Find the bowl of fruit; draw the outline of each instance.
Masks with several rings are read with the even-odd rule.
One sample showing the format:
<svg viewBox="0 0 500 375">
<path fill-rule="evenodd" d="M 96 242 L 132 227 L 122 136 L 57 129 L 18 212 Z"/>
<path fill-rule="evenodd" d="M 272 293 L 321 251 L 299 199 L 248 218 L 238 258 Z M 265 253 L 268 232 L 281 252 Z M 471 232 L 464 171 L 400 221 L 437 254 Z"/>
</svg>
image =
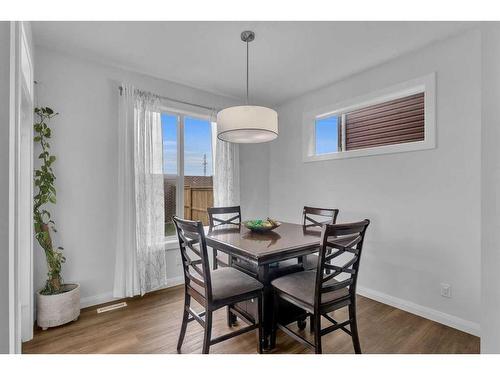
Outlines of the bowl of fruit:
<svg viewBox="0 0 500 375">
<path fill-rule="evenodd" d="M 268 218 L 264 220 L 263 219 L 259 219 L 244 221 L 243 224 L 245 227 L 253 232 L 257 232 L 261 233 L 273 230 L 280 226 L 282 224 L 281 223 L 277 221 L 270 218 Z"/>
</svg>

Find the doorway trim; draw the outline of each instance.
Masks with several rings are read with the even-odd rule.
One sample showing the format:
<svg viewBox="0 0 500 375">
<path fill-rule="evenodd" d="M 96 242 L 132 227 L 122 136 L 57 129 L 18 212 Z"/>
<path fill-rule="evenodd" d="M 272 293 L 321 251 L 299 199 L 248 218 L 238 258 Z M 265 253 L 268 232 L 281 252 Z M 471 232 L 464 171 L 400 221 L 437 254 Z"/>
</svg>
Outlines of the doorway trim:
<svg viewBox="0 0 500 375">
<path fill-rule="evenodd" d="M 33 235 L 32 212 L 33 180 L 33 143 L 32 139 L 33 85 L 32 47 L 29 22 L 11 21 L 10 26 L 10 89 L 9 150 L 9 296 L 9 353 L 22 353 L 22 341 L 31 340 L 33 333 L 34 314 L 33 273 Z M 24 77 L 22 63 L 29 60 L 28 77 Z"/>
</svg>

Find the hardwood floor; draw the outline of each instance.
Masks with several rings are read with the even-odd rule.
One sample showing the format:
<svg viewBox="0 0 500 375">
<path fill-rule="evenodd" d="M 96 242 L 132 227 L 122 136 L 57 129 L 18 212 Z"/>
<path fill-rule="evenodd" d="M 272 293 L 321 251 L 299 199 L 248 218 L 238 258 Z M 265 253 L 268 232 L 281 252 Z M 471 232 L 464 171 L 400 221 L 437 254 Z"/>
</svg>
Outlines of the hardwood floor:
<svg viewBox="0 0 500 375">
<path fill-rule="evenodd" d="M 64 326 L 43 331 L 36 327 L 33 341 L 23 344 L 23 353 L 176 353 L 176 345 L 180 327 L 183 301 L 183 286 L 149 294 L 141 298 L 127 299 L 128 307 L 100 314 L 96 314 L 96 307 L 83 309 L 79 320 Z M 372 300 L 358 296 L 358 322 L 362 349 L 364 353 L 479 353 L 479 338 Z M 210 353 L 257 353 L 256 332 L 250 332 L 211 347 Z M 351 337 L 339 331 L 323 337 L 323 353 L 353 353 Z M 203 335 L 201 326 L 194 321 L 188 325 L 182 353 L 200 353 L 202 344 Z M 270 353 L 310 353 L 311 351 L 279 331 L 276 348 Z M 226 325 L 225 309 L 221 309 L 215 314 L 213 337 L 231 331 Z M 346 316 L 345 311 L 338 311 L 333 314 L 340 320 Z M 309 326 L 302 332 L 309 336 Z"/>
</svg>

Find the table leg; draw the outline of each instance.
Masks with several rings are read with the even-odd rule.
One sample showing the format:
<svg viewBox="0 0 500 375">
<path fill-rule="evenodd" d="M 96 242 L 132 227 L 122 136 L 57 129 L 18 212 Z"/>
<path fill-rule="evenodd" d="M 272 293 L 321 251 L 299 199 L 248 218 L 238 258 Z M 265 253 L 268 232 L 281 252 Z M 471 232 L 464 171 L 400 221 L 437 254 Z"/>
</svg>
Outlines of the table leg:
<svg viewBox="0 0 500 375">
<path fill-rule="evenodd" d="M 227 306 L 226 311 L 227 309 L 227 325 L 230 327 L 234 326 L 236 324 L 237 320 L 237 316 L 230 311 L 230 308 L 233 306 Z"/>
<path fill-rule="evenodd" d="M 263 310 L 264 340 L 264 348 L 267 350 L 273 349 L 271 346 L 271 342 L 270 337 L 272 328 L 273 308 L 273 292 L 269 277 L 269 265 L 265 264 L 258 267 L 258 279 L 264 286 Z"/>
</svg>

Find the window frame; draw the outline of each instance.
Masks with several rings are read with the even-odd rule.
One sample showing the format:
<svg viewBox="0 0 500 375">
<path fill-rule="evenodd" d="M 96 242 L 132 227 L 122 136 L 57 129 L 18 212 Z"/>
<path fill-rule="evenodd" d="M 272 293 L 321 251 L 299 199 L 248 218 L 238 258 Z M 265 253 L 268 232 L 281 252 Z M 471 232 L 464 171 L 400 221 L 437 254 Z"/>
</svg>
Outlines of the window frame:
<svg viewBox="0 0 500 375">
<path fill-rule="evenodd" d="M 303 162 L 321 161 L 378 155 L 432 149 L 436 147 L 435 94 L 435 72 L 425 76 L 407 81 L 381 90 L 340 102 L 308 112 L 304 113 L 303 118 Z M 316 120 L 334 116 L 340 116 L 345 117 L 345 113 L 373 105 L 415 94 L 425 92 L 424 105 L 424 140 L 420 141 L 372 147 L 360 149 L 320 154 L 316 154 Z M 345 150 L 345 118 L 341 122 L 343 149 Z"/>
<path fill-rule="evenodd" d="M 213 127 L 216 126 L 211 114 L 182 110 L 166 106 L 160 106 L 159 110 L 161 114 L 165 113 L 177 117 L 177 166 L 176 189 L 176 215 L 180 217 L 184 217 L 184 136 L 184 129 L 185 117 L 208 121 L 213 131 Z M 166 250 L 175 249 L 178 247 L 176 234 L 169 236 L 164 235 L 166 247 Z M 212 147 L 212 154 L 214 154 L 215 150 L 213 142 L 213 137 L 211 137 Z"/>
</svg>

